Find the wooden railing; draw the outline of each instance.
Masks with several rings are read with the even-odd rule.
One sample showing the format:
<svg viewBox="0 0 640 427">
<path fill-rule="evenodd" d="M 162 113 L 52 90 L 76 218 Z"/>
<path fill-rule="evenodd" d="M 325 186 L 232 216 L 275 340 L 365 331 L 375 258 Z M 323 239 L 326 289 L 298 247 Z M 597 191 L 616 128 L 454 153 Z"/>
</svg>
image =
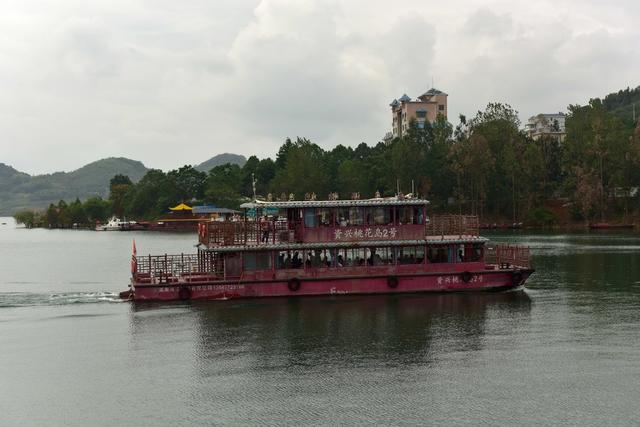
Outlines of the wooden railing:
<svg viewBox="0 0 640 427">
<path fill-rule="evenodd" d="M 294 225 L 285 220 L 277 221 L 243 221 L 205 222 L 200 224 L 199 237 L 199 242 L 209 247 L 218 246 L 227 246 L 244 245 L 255 246 L 265 244 L 290 243 L 296 241 L 297 234 Z"/>
<path fill-rule="evenodd" d="M 531 257 L 530 248 L 518 245 L 502 244 L 492 246 L 487 246 L 485 249 L 485 262 L 488 264 L 492 264 L 497 266 L 500 268 L 510 268 L 514 267 L 527 268 L 531 268 Z"/>
<path fill-rule="evenodd" d="M 222 262 L 214 253 L 208 252 L 202 252 L 198 254 L 160 255 L 134 256 L 133 260 L 134 271 L 132 273 L 137 276 L 144 275 L 152 277 L 176 277 L 188 275 L 207 274 L 222 275 Z"/>
<path fill-rule="evenodd" d="M 473 215 L 435 215 L 430 217 L 430 219 L 426 226 L 426 236 L 479 236 L 479 221 L 477 216 Z"/>
</svg>

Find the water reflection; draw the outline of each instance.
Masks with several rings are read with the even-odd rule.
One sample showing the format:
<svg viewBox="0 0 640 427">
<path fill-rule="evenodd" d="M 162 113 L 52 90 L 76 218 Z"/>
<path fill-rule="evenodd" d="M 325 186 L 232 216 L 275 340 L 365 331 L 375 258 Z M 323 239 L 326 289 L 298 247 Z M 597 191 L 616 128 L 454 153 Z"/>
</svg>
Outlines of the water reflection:
<svg viewBox="0 0 640 427">
<path fill-rule="evenodd" d="M 132 306 L 132 334 L 175 329 L 175 321 L 182 315 L 186 322 L 181 326 L 196 331 L 198 359 L 209 360 L 230 357 L 245 357 L 254 368 L 285 366 L 300 366 L 337 363 L 356 365 L 373 361 L 388 364 L 428 363 L 436 360 L 443 349 L 448 352 L 478 350 L 482 348 L 487 321 L 491 318 L 507 319 L 508 324 L 529 316 L 531 301 L 526 292 L 439 294 L 302 298 L 294 299 L 274 299 L 158 304 L 137 304 Z"/>
</svg>

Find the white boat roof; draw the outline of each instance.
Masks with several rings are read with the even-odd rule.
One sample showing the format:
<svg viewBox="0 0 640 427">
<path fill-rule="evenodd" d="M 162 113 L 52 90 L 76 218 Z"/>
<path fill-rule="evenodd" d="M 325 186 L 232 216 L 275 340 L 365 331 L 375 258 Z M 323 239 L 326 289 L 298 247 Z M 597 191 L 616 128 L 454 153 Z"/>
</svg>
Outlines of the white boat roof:
<svg viewBox="0 0 640 427">
<path fill-rule="evenodd" d="M 280 209 L 293 208 L 320 207 L 350 207 L 393 206 L 399 205 L 410 206 L 423 206 L 429 204 L 429 201 L 425 199 L 405 197 L 395 197 L 378 198 L 351 200 L 321 200 L 287 201 L 278 201 L 272 202 L 257 200 L 251 202 L 243 203 L 240 207 L 245 209 L 258 208 L 276 208 Z"/>
</svg>

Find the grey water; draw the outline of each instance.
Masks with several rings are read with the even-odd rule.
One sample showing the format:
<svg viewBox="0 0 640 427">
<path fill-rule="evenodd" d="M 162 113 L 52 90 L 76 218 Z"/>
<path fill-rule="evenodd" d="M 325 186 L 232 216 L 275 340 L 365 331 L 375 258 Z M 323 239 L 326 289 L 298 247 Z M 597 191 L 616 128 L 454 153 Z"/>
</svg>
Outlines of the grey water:
<svg viewBox="0 0 640 427">
<path fill-rule="evenodd" d="M 364 296 L 134 304 L 120 301 L 116 294 L 127 286 L 132 241 L 135 237 L 139 254 L 193 252 L 196 235 L 23 229 L 6 217 L 0 227 L 0 425 L 299 425 L 368 424 L 399 425 L 638 425 L 640 414 L 640 235 L 632 233 L 557 233 L 511 232 L 490 234 L 492 240 L 522 243 L 532 248 L 536 272 L 523 291 L 500 293 Z"/>
</svg>

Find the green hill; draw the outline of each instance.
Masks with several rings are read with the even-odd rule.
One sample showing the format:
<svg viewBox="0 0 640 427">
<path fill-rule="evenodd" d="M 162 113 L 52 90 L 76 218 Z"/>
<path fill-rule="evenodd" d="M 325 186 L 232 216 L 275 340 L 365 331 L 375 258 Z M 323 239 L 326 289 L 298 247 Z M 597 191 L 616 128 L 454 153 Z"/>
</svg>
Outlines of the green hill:
<svg viewBox="0 0 640 427">
<path fill-rule="evenodd" d="M 235 154 L 228 153 L 224 153 L 215 156 L 208 160 L 194 167 L 198 170 L 207 173 L 214 167 L 228 163 L 237 164 L 241 167 L 245 164 L 247 160 L 244 156 Z"/>
<path fill-rule="evenodd" d="M 129 176 L 134 182 L 139 180 L 148 170 L 141 162 L 124 158 L 107 158 L 91 163 L 71 172 L 58 172 L 51 174 L 32 176 L 16 170 L 10 166 L 0 163 L 0 215 L 9 215 L 21 209 L 31 208 L 36 209 L 43 209 L 51 203 L 57 203 L 60 199 L 71 200 L 77 198 L 84 199 L 97 195 L 104 197 L 108 195 L 109 180 L 116 174 L 123 174 Z"/>
</svg>

